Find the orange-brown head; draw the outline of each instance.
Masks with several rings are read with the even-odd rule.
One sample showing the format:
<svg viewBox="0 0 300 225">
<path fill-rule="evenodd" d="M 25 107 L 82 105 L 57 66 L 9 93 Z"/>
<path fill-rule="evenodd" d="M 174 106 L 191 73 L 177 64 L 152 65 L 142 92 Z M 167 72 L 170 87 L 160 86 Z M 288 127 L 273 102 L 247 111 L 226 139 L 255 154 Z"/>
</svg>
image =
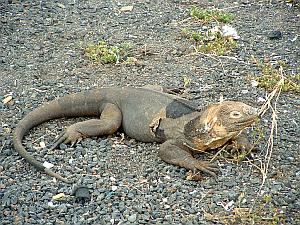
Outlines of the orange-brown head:
<svg viewBox="0 0 300 225">
<path fill-rule="evenodd" d="M 258 110 L 242 102 L 228 101 L 218 103 L 209 105 L 199 116 L 190 121 L 185 125 L 184 131 L 185 137 L 189 140 L 194 144 L 196 149 L 203 151 L 207 149 L 212 149 L 220 147 L 226 143 L 227 141 L 236 136 L 244 129 L 248 127 L 258 119 Z"/>
</svg>

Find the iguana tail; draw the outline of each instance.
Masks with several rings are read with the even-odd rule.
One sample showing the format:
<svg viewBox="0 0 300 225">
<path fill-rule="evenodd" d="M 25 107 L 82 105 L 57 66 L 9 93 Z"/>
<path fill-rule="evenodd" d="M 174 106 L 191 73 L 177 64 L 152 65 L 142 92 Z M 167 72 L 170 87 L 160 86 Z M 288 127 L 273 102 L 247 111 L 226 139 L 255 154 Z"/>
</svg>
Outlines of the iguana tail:
<svg viewBox="0 0 300 225">
<path fill-rule="evenodd" d="M 14 131 L 13 136 L 13 144 L 16 151 L 29 163 L 39 170 L 66 183 L 72 183 L 71 181 L 54 172 L 47 168 L 40 162 L 28 153 L 22 144 L 22 140 L 26 133 L 32 128 L 42 123 L 52 119 L 60 118 L 64 117 L 85 116 L 93 116 L 100 115 L 100 106 L 101 100 L 99 95 L 95 92 L 89 92 L 85 93 L 80 93 L 68 95 L 53 101 L 46 103 L 32 111 L 23 118 L 18 124 Z"/>
</svg>

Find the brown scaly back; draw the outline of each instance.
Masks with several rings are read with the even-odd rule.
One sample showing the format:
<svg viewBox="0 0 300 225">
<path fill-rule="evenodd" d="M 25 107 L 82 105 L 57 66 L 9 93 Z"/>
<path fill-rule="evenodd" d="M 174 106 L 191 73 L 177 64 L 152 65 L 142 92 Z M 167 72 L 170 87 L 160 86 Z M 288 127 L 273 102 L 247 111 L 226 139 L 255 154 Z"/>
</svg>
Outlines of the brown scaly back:
<svg viewBox="0 0 300 225">
<path fill-rule="evenodd" d="M 226 143 L 227 141 L 236 136 L 244 129 L 248 127 L 258 119 L 258 110 L 242 102 L 228 101 L 218 103 L 209 105 L 202 113 L 200 116 L 190 121 L 185 125 L 184 129 L 184 133 L 187 139 L 191 141 L 196 149 L 203 151 L 207 149 L 212 149 L 220 147 Z"/>
</svg>

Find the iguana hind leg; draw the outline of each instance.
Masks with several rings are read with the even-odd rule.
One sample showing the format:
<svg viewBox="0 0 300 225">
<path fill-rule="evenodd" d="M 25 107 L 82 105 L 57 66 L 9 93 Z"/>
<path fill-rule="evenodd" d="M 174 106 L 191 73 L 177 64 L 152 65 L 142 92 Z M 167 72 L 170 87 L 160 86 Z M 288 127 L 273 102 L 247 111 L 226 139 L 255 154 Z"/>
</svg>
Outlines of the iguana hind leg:
<svg viewBox="0 0 300 225">
<path fill-rule="evenodd" d="M 121 125 L 122 119 L 122 114 L 118 106 L 110 103 L 107 103 L 104 108 L 101 114 L 100 119 L 93 119 L 81 122 L 76 123 L 70 126 L 59 136 L 51 147 L 51 149 L 56 148 L 59 144 L 64 143 L 71 143 L 73 146 L 75 143 L 83 138 L 93 136 L 99 136 L 103 135 L 112 134 L 118 130 Z"/>
<path fill-rule="evenodd" d="M 178 87 L 169 86 L 153 85 L 146 85 L 144 86 L 143 87 L 143 88 L 152 90 L 174 95 L 181 94 L 184 92 L 184 88 Z"/>
<path fill-rule="evenodd" d="M 216 176 L 216 172 L 218 171 L 218 168 L 214 165 L 209 162 L 205 161 L 198 160 L 194 158 L 189 150 L 187 149 L 182 148 L 175 143 L 177 142 L 173 140 L 169 140 L 165 142 L 160 146 L 159 155 L 159 157 L 166 162 L 171 164 L 180 166 L 193 171 L 194 173 L 198 170 L 205 172 L 213 176 Z"/>
</svg>

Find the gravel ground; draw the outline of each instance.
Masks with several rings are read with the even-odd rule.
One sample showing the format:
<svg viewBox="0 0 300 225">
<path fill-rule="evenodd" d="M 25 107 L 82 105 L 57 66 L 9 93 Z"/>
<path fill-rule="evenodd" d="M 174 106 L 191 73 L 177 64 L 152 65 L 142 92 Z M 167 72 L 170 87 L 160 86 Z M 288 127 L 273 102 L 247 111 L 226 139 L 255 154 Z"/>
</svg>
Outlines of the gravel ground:
<svg viewBox="0 0 300 225">
<path fill-rule="evenodd" d="M 201 182 L 186 181 L 186 170 L 165 163 L 158 158 L 156 153 L 159 146 L 154 143 L 140 143 L 120 133 L 112 136 L 87 139 L 72 148 L 62 145 L 60 149 L 49 152 L 38 147 L 41 140 L 48 145 L 63 128 L 79 119 L 51 121 L 33 129 L 23 142 L 38 159 L 56 164 L 55 170 L 79 180 L 74 187 L 55 181 L 50 177 L 38 172 L 17 155 L 12 146 L 11 132 L 21 118 L 30 111 L 42 103 L 68 93 L 97 87 L 153 84 L 182 86 L 184 76 L 191 79 L 190 87 L 201 91 L 196 101 L 200 105 L 218 101 L 222 95 L 225 99 L 240 100 L 258 107 L 263 104 L 257 100 L 267 94 L 263 89 L 255 87 L 246 79 L 249 74 L 259 74 L 257 67 L 248 62 L 251 54 L 260 59 L 267 58 L 271 61 L 282 60 L 286 63 L 285 73 L 299 73 L 299 22 L 299 9 L 283 2 L 273 1 L 181 1 L 177 0 L 159 1 L 142 0 L 138 1 L 98 1 L 94 0 L 34 1 L 0 0 L 1 41 L 0 48 L 0 107 L 1 111 L 0 144 L 0 196 L 2 200 L 0 207 L 0 224 L 220 224 L 233 223 L 220 216 L 236 214 L 238 208 L 254 207 L 270 214 L 279 213 L 281 224 L 285 220 L 286 224 L 300 224 L 300 212 L 299 95 L 293 92 L 282 93 L 278 101 L 278 135 L 274 139 L 274 147 L 267 180 L 261 191 L 262 196 L 271 195 L 268 204 L 262 204 L 261 197 L 253 204 L 262 182 L 261 174 L 257 168 L 266 153 L 266 141 L 262 141 L 259 152 L 253 154 L 254 162 L 235 163 L 221 159 L 214 162 L 220 166 L 220 172 L 217 178 L 206 177 Z M 236 16 L 232 24 L 242 36 L 237 49 L 220 58 L 192 54 L 192 42 L 181 35 L 181 29 L 190 26 L 202 26 L 188 18 L 188 9 L 192 3 L 202 7 L 216 7 L 231 12 Z M 101 65 L 93 63 L 83 55 L 83 46 L 102 39 L 114 44 L 128 41 L 134 45 L 134 55 L 141 63 L 136 66 L 114 65 Z M 79 185 L 89 188 L 90 198 L 81 198 L 71 195 Z M 269 137 L 271 115 L 266 115 L 261 122 L 261 128 Z M 274 30 L 280 30 L 284 36 L 278 40 L 270 40 L 267 35 Z M 135 6 L 131 12 L 120 12 L 120 7 L 129 5 Z M 14 99 L 6 105 L 1 101 L 9 94 Z M 63 192 L 65 196 L 55 201 L 51 197 Z M 227 211 L 222 204 L 235 203 Z M 236 219 L 236 224 L 242 224 Z"/>
</svg>

